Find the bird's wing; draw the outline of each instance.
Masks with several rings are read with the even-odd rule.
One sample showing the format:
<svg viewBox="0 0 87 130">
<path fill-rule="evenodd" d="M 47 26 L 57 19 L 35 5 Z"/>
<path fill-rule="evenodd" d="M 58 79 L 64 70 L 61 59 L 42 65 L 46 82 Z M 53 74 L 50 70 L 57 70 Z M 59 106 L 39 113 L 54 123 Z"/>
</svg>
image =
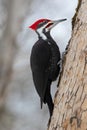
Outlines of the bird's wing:
<svg viewBox="0 0 87 130">
<path fill-rule="evenodd" d="M 32 49 L 30 61 L 31 65 L 32 72 L 33 76 L 33 80 L 35 85 L 35 87 L 42 101 L 44 102 L 45 92 L 46 92 L 47 84 L 49 76 L 49 69 L 50 59 L 51 55 L 50 46 L 46 41 L 42 40 L 43 41 L 39 41 L 34 45 Z"/>
</svg>

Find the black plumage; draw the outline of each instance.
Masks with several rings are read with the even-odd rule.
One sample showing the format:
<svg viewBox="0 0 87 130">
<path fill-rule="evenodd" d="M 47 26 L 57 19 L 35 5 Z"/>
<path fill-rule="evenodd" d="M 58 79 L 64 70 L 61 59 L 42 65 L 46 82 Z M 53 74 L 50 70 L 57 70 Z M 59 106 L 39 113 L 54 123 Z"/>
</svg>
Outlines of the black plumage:
<svg viewBox="0 0 87 130">
<path fill-rule="evenodd" d="M 34 45 L 32 49 L 31 54 L 30 60 L 32 72 L 34 84 L 39 96 L 40 96 L 41 103 L 41 107 L 42 107 L 42 103 L 47 103 L 49 109 L 50 115 L 51 116 L 53 111 L 53 107 L 54 107 L 51 94 L 50 92 L 50 88 L 52 81 L 56 80 L 57 77 L 59 73 L 60 69 L 60 67 L 58 63 L 60 60 L 60 53 L 59 49 L 57 45 L 50 35 L 50 32 L 44 32 L 45 36 L 46 34 L 47 39 L 45 40 L 43 40 L 40 36 L 39 39 Z"/>
</svg>

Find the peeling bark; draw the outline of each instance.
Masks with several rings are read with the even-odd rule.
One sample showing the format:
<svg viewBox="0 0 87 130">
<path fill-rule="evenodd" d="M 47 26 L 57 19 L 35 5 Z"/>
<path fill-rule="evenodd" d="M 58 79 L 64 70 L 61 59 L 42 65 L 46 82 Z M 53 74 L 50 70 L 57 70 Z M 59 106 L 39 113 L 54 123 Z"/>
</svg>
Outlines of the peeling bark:
<svg viewBox="0 0 87 130">
<path fill-rule="evenodd" d="M 56 93 L 54 101 L 55 107 L 54 105 L 54 110 L 50 125 L 49 126 L 48 130 L 86 130 L 87 128 L 87 0 L 79 0 L 78 6 L 76 10 L 76 13 L 72 21 L 73 27 L 72 36 L 69 43 L 68 50 L 66 51 L 68 51 L 64 58 L 63 65 L 63 70 L 60 77 L 59 86 L 58 90 Z"/>
</svg>

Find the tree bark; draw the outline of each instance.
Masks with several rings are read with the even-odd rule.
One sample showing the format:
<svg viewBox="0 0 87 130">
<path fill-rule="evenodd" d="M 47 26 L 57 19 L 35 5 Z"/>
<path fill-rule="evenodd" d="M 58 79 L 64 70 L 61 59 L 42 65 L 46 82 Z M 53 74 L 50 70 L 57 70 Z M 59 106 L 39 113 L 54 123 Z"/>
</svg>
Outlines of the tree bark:
<svg viewBox="0 0 87 130">
<path fill-rule="evenodd" d="M 60 76 L 59 82 L 58 89 L 55 95 L 54 104 L 54 108 L 53 115 L 51 119 L 51 122 L 49 126 L 48 130 L 87 130 L 87 0 L 79 0 L 78 3 L 78 7 L 77 7 L 75 16 L 73 18 L 72 23 L 72 27 L 73 27 L 71 39 L 70 39 L 67 51 L 67 53 L 64 57 L 63 64 L 63 69 Z"/>
</svg>

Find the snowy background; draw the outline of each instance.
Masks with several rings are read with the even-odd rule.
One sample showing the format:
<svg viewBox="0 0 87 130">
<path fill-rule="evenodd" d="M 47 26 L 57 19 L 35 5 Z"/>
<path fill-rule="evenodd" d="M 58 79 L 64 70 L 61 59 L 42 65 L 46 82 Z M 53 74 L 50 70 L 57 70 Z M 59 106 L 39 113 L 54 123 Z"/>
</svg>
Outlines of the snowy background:
<svg viewBox="0 0 87 130">
<path fill-rule="evenodd" d="M 75 12 L 75 9 L 77 5 L 77 0 L 43 0 L 45 1 L 39 0 L 21 0 L 16 1 L 12 3 L 14 8 L 14 12 L 12 16 L 12 23 L 11 25 L 13 30 L 13 34 L 15 35 L 17 49 L 13 64 L 13 68 L 11 78 L 11 80 L 6 90 L 4 110 L 4 114 L 2 116 L 0 120 L 0 130 L 45 130 L 47 126 L 49 115 L 48 109 L 46 105 L 44 105 L 42 111 L 40 108 L 40 101 L 38 96 L 35 90 L 34 85 L 32 80 L 32 76 L 30 68 L 30 55 L 31 49 L 33 45 L 36 41 L 37 40 L 37 36 L 35 32 L 28 28 L 29 24 L 30 25 L 37 20 L 41 18 L 46 18 L 50 19 L 55 20 L 63 18 L 67 18 L 67 21 L 64 22 L 59 24 L 52 30 L 51 34 L 60 48 L 62 54 L 71 36 L 71 31 L 72 29 L 71 24 L 71 20 Z M 3 34 L 5 26 L 2 27 L 2 24 L 6 21 L 8 14 L 7 16 L 7 11 L 5 7 L 6 0 L 1 0 L 0 3 L 0 18 L 1 16 L 0 25 L 0 39 L 3 35 Z M 57 88 L 56 87 L 57 82 L 56 82 L 52 84 L 52 88 L 53 98 Z M 23 21 L 19 23 L 20 28 L 21 29 L 17 30 L 18 25 L 14 27 L 14 23 L 16 23 L 15 26 L 19 21 L 17 20 L 19 16 L 20 15 L 24 17 L 18 20 Z"/>
</svg>

